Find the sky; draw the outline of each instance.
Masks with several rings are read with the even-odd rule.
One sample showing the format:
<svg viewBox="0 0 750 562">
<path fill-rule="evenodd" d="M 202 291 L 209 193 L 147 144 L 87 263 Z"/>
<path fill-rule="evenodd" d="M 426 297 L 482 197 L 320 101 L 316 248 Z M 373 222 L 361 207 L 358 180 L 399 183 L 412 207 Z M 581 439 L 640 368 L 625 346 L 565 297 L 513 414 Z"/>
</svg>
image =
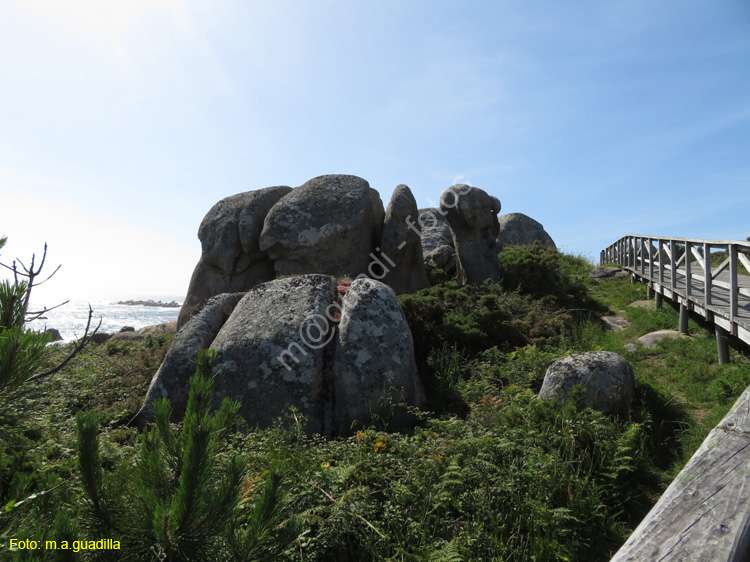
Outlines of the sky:
<svg viewBox="0 0 750 562">
<path fill-rule="evenodd" d="M 601 250 L 625 234 L 744 240 L 750 233 L 750 8 L 748 0 L 639 0 L 349 1 L 0 0 L 0 234 L 9 238 L 0 261 L 27 260 L 48 244 L 48 266 L 63 265 L 41 292 L 75 298 L 102 296 L 184 295 L 199 255 L 198 224 L 216 201 L 233 194 L 274 185 L 298 186 L 319 174 L 342 173 L 364 177 L 387 204 L 396 185 L 411 187 L 419 207 L 436 206 L 442 191 L 454 183 L 469 183 L 501 199 L 503 213 L 522 212 L 542 223 L 560 249 L 596 260 Z"/>
</svg>

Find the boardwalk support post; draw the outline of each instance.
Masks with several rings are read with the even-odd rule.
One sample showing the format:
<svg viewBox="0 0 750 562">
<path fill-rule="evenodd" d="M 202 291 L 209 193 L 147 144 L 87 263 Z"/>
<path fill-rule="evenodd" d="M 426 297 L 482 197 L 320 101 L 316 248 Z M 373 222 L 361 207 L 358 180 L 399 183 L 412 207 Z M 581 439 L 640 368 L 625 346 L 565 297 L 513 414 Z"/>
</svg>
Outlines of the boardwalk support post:
<svg viewBox="0 0 750 562">
<path fill-rule="evenodd" d="M 649 284 L 647 290 L 647 297 L 649 300 L 654 298 L 654 291 L 653 287 Z"/>
<path fill-rule="evenodd" d="M 688 334 L 688 309 L 685 303 L 680 303 L 679 324 L 679 330 L 678 330 L 680 334 Z"/>
<path fill-rule="evenodd" d="M 715 325 L 715 330 L 718 353 L 718 359 L 720 365 L 725 365 L 729 363 L 729 349 L 728 342 L 727 338 L 728 334 L 724 329 L 717 325 Z"/>
<path fill-rule="evenodd" d="M 655 308 L 657 309 L 661 309 L 662 307 L 662 294 L 658 291 L 655 295 Z"/>
</svg>

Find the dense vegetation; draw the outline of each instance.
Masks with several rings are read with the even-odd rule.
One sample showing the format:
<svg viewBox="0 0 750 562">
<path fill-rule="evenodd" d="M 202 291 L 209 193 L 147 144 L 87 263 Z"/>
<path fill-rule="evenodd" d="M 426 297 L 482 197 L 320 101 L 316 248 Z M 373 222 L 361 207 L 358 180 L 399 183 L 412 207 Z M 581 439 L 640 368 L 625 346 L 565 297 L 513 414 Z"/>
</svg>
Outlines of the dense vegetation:
<svg viewBox="0 0 750 562">
<path fill-rule="evenodd" d="M 627 306 L 645 296 L 645 288 L 628 282 L 588 280 L 589 264 L 583 259 L 535 247 L 513 248 L 501 254 L 504 284 L 462 288 L 449 281 L 400 299 L 414 336 L 418 364 L 430 403 L 412 430 L 396 434 L 378 420 L 356 428 L 352 437 L 330 440 L 305 436 L 299 411 L 285 411 L 270 430 L 247 428 L 238 423 L 231 403 L 213 415 L 205 407 L 210 357 L 201 359 L 201 377 L 194 378 L 191 415 L 181 425 L 166 424 L 168 403 L 161 404 L 162 421 L 143 433 L 129 424 L 171 339 L 160 335 L 139 343 L 114 343 L 88 347 L 59 374 L 29 384 L 1 413 L 0 490 L 4 507 L 0 556 L 10 559 L 255 560 L 355 561 L 360 560 L 608 560 L 705 436 L 750 382 L 750 364 L 744 355 L 733 350 L 731 365 L 718 366 L 714 340 L 696 323 L 689 324 L 694 338 L 664 341 L 656 349 L 628 351 L 622 346 L 647 332 L 677 326 L 677 313 L 668 307 L 658 311 Z M 633 363 L 636 376 L 636 400 L 629 419 L 613 419 L 581 406 L 575 398 L 561 405 L 535 398 L 549 363 L 569 353 L 597 349 L 616 351 Z M 9 538 L 59 541 L 117 539 L 123 543 L 120 551 L 8 551 Z M 624 332 L 606 332 L 599 319 L 605 312 L 623 314 L 632 324 Z M 65 347 L 49 348 L 42 367 L 57 363 L 67 352 Z"/>
</svg>

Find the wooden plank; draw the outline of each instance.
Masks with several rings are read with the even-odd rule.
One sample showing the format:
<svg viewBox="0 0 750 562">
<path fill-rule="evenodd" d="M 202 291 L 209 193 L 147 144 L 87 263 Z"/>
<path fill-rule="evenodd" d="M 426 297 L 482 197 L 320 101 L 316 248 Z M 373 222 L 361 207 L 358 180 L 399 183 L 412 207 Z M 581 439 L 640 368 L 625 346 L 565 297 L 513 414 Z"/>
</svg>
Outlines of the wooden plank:
<svg viewBox="0 0 750 562">
<path fill-rule="evenodd" d="M 706 308 L 711 304 L 711 300 L 712 282 L 713 278 L 711 273 L 710 252 L 710 246 L 708 243 L 704 243 L 703 247 L 704 251 L 704 259 L 703 263 L 704 269 L 704 304 Z"/>
<path fill-rule="evenodd" d="M 739 562 L 745 559 L 750 537 L 750 511 L 747 506 L 750 501 L 750 389 L 746 389 L 732 409 L 710 434 L 621 549 L 612 557 L 612 562 L 676 561 L 715 562 Z"/>
<path fill-rule="evenodd" d="M 725 270 L 730 264 L 730 258 L 729 257 L 721 263 L 717 268 L 711 270 L 713 271 L 712 276 L 715 278 Z"/>
<path fill-rule="evenodd" d="M 740 246 L 750 250 L 750 241 L 734 240 L 711 240 L 712 244 L 719 245 L 737 244 Z M 701 244 L 707 239 L 680 238 L 671 238 L 682 243 L 689 242 Z M 632 234 L 632 233 L 625 236 L 633 236 L 637 237 L 642 235 Z"/>
<path fill-rule="evenodd" d="M 748 272 L 750 272 L 750 259 L 745 255 L 741 253 L 738 253 L 738 258 Z M 737 247 L 735 244 L 735 248 Z"/>
<path fill-rule="evenodd" d="M 658 251 L 657 256 L 658 254 L 659 274 L 659 285 L 663 287 L 664 283 L 664 266 L 663 262 L 664 252 L 664 241 L 660 238 L 658 241 Z"/>
<path fill-rule="evenodd" d="M 685 293 L 687 294 L 687 298 L 690 299 L 690 295 L 692 291 L 690 289 L 693 283 L 691 267 L 693 262 L 689 257 L 685 257 Z M 689 256 L 693 252 L 693 248 L 691 242 L 685 242 L 685 256 Z"/>
<path fill-rule="evenodd" d="M 701 268 L 705 271 L 705 262 L 704 257 L 700 255 L 700 252 L 695 248 L 697 247 L 691 244 L 691 251 L 693 255 L 696 259 L 699 264 L 700 264 Z M 705 240 L 699 245 L 703 246 L 705 244 Z"/>
<path fill-rule="evenodd" d="M 730 280 L 730 298 L 729 313 L 731 322 L 733 325 L 738 314 L 739 292 L 738 282 L 737 249 L 735 245 L 731 244 L 728 249 L 729 258 L 728 256 L 730 271 L 729 270 Z"/>
</svg>

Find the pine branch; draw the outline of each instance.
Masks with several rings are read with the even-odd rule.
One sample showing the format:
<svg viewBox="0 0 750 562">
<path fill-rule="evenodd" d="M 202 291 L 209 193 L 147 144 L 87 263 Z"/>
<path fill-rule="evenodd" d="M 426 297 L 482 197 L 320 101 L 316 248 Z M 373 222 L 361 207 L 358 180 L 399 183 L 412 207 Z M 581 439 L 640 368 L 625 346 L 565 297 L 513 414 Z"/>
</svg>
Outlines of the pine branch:
<svg viewBox="0 0 750 562">
<path fill-rule="evenodd" d="M 98 331 L 101 326 L 102 320 L 101 318 L 97 326 L 90 335 L 89 332 L 93 315 L 93 310 L 89 304 L 89 311 L 87 323 L 83 337 L 76 341 L 73 351 L 60 363 L 56 366 L 49 370 L 35 375 L 27 380 L 32 381 L 47 377 L 58 372 L 63 368 L 76 356 L 91 342 L 93 337 Z"/>
</svg>

